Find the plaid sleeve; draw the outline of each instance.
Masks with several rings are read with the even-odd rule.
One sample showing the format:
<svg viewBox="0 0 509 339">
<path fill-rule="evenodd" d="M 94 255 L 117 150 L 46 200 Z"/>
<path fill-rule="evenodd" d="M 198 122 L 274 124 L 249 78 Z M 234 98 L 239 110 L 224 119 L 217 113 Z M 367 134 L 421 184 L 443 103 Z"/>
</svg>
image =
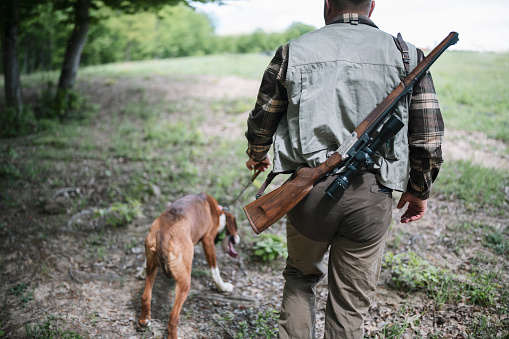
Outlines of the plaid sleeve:
<svg viewBox="0 0 509 339">
<path fill-rule="evenodd" d="M 422 199 L 428 199 L 432 184 L 439 173 L 440 167 L 443 162 L 441 146 L 444 134 L 444 124 L 441 113 L 431 74 L 428 72 L 414 87 L 411 100 L 409 116 L 409 141 L 410 175 L 407 191 L 413 195 Z M 424 57 L 423 51 L 418 50 L 418 61 L 420 62 Z"/>
<path fill-rule="evenodd" d="M 275 133 L 282 116 L 287 112 L 288 101 L 285 82 L 288 63 L 288 43 L 278 48 L 273 58 L 264 73 L 254 109 L 250 113 L 247 121 L 248 129 L 245 135 L 248 141 L 248 148 L 246 152 L 249 157 L 255 160 L 260 161 L 264 159 L 270 148 Z"/>
</svg>

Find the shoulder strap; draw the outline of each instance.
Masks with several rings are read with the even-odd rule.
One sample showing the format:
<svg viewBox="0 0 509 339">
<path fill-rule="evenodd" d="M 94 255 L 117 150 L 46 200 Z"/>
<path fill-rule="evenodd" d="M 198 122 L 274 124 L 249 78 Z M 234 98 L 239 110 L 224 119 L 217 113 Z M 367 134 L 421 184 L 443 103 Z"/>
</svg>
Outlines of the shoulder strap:
<svg viewBox="0 0 509 339">
<path fill-rule="evenodd" d="M 393 36 L 396 45 L 400 52 L 401 52 L 405 70 L 407 74 L 407 76 L 410 72 L 410 60 L 409 51 L 408 47 L 406 43 L 403 39 L 401 33 L 398 33 L 397 37 L 395 39 Z"/>
</svg>

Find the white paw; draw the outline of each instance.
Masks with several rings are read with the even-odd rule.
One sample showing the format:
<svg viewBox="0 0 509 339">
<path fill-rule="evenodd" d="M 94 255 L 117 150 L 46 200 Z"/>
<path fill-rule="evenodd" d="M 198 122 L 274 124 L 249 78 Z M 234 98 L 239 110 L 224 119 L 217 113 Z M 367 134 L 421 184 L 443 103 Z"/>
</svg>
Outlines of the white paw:
<svg viewBox="0 0 509 339">
<path fill-rule="evenodd" d="M 218 290 L 223 293 L 230 292 L 234 291 L 233 290 L 233 285 L 229 283 L 223 283 L 225 282 L 221 283 L 223 284 L 217 285 Z"/>
</svg>

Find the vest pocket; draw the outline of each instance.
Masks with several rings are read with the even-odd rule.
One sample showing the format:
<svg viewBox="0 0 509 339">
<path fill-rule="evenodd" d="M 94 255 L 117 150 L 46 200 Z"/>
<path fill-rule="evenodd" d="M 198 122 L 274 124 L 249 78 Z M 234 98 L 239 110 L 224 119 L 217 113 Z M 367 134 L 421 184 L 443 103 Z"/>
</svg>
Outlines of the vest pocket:
<svg viewBox="0 0 509 339">
<path fill-rule="evenodd" d="M 341 143 L 342 128 L 341 117 L 336 116 L 338 103 L 335 88 L 335 76 L 330 74 L 336 73 L 334 68 L 323 68 L 310 71 L 301 72 L 301 79 L 302 89 L 299 107 L 299 134 L 302 154 L 310 154 L 325 150 L 333 143 Z"/>
</svg>

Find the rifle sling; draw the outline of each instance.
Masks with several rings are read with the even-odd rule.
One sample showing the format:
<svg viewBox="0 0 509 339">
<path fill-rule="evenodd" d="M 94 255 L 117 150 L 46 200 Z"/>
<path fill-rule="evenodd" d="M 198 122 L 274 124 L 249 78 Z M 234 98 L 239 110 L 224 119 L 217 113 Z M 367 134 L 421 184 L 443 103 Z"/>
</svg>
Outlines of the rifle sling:
<svg viewBox="0 0 509 339">
<path fill-rule="evenodd" d="M 257 199 L 263 195 L 267 187 L 273 180 L 278 174 L 291 174 L 295 172 L 295 171 L 276 172 L 272 171 L 267 175 L 267 177 L 266 179 L 259 189 L 256 194 L 256 199 Z"/>
</svg>

